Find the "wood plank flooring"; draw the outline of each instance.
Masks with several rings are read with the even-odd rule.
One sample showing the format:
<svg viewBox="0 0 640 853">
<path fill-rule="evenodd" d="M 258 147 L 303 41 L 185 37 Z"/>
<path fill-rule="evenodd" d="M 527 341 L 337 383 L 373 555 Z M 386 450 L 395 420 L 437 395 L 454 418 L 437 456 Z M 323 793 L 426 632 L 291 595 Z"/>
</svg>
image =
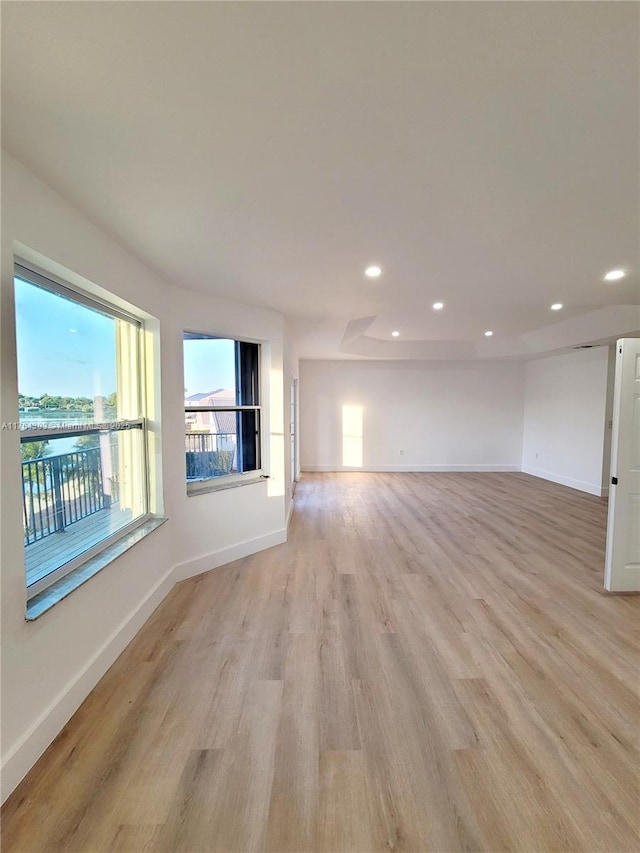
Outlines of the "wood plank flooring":
<svg viewBox="0 0 640 853">
<path fill-rule="evenodd" d="M 640 788 L 638 775 L 640 596 L 608 596 L 602 589 L 606 501 L 521 474 L 344 474 L 305 475 L 298 487 L 289 543 L 178 584 L 5 805 L 2 816 L 2 853 L 50 851 L 196 853 L 338 851 L 639 851 Z"/>
</svg>

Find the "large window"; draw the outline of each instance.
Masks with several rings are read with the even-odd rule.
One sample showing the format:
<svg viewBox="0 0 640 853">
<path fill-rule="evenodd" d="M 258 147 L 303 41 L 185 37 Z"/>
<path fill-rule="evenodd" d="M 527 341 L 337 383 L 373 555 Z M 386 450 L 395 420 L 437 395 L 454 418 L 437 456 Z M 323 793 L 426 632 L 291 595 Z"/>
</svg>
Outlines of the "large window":
<svg viewBox="0 0 640 853">
<path fill-rule="evenodd" d="M 15 285 L 24 540 L 28 600 L 108 547 L 143 522 L 148 514 L 146 433 L 143 408 L 140 322 L 127 314 L 27 268 L 16 265 Z"/>
<path fill-rule="evenodd" d="M 193 492 L 213 486 L 218 477 L 228 482 L 260 469 L 260 419 L 259 344 L 215 337 L 198 333 L 184 332 L 185 437 L 186 475 L 189 491 Z"/>
</svg>

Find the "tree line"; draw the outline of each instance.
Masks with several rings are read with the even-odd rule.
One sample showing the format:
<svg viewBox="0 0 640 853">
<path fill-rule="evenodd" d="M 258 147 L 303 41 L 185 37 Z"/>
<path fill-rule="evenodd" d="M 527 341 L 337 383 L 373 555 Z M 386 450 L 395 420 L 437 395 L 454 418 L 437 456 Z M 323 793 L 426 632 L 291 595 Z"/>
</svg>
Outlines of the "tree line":
<svg viewBox="0 0 640 853">
<path fill-rule="evenodd" d="M 43 394 L 38 397 L 19 394 L 19 409 L 32 409 L 58 411 L 70 411 L 94 414 L 97 401 L 102 400 L 102 411 L 99 416 L 101 421 L 115 420 L 117 413 L 117 392 L 113 392 L 107 396 L 100 398 L 77 397 Z M 21 461 L 31 461 L 45 457 L 52 452 L 47 439 L 21 443 Z M 96 433 L 78 437 L 74 445 L 74 450 L 82 450 L 99 446 L 99 437 Z"/>
<path fill-rule="evenodd" d="M 105 411 L 105 415 L 110 414 L 114 415 L 117 407 L 117 391 L 101 398 L 75 397 L 43 394 L 38 397 L 19 394 L 19 408 L 26 408 L 71 411 L 79 411 L 85 413 L 90 413 L 94 412 L 96 400 L 102 399 Z"/>
</svg>

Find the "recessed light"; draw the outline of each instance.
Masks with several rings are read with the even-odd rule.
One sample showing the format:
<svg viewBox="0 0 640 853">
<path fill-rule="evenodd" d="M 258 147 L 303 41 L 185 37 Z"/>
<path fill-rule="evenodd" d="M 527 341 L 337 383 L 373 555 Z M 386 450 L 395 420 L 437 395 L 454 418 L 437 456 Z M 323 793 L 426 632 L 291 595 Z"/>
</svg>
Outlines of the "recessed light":
<svg viewBox="0 0 640 853">
<path fill-rule="evenodd" d="M 435 302 L 432 307 L 433 307 L 433 309 L 438 311 L 439 310 L 443 309 L 444 305 L 444 303 L 442 302 Z"/>
<path fill-rule="evenodd" d="M 372 265 L 365 269 L 365 275 L 371 278 L 375 278 L 379 277 L 382 273 L 382 268 L 376 265 Z"/>
<path fill-rule="evenodd" d="M 395 330 L 391 332 L 392 337 L 398 337 L 400 334 L 400 332 Z"/>
<path fill-rule="evenodd" d="M 608 272 L 604 277 L 604 281 L 616 281 L 624 278 L 626 274 L 625 270 L 621 269 L 616 269 Z"/>
<path fill-rule="evenodd" d="M 550 310 L 556 311 L 560 310 L 564 307 L 562 303 L 555 303 L 550 306 Z"/>
<path fill-rule="evenodd" d="M 493 331 L 487 330 L 489 331 L 485 331 L 484 335 L 487 337 L 490 337 L 494 335 Z"/>
</svg>

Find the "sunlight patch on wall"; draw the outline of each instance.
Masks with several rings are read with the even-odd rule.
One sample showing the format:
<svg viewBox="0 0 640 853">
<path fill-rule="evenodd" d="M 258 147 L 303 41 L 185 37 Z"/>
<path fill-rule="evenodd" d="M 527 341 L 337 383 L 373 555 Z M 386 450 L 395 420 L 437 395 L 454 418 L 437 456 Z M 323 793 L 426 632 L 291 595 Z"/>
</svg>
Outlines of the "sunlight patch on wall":
<svg viewBox="0 0 640 853">
<path fill-rule="evenodd" d="M 362 468 L 363 464 L 363 407 L 359 405 L 343 405 L 342 410 L 342 439 L 343 443 L 342 464 L 346 467 L 355 467 Z"/>
</svg>

